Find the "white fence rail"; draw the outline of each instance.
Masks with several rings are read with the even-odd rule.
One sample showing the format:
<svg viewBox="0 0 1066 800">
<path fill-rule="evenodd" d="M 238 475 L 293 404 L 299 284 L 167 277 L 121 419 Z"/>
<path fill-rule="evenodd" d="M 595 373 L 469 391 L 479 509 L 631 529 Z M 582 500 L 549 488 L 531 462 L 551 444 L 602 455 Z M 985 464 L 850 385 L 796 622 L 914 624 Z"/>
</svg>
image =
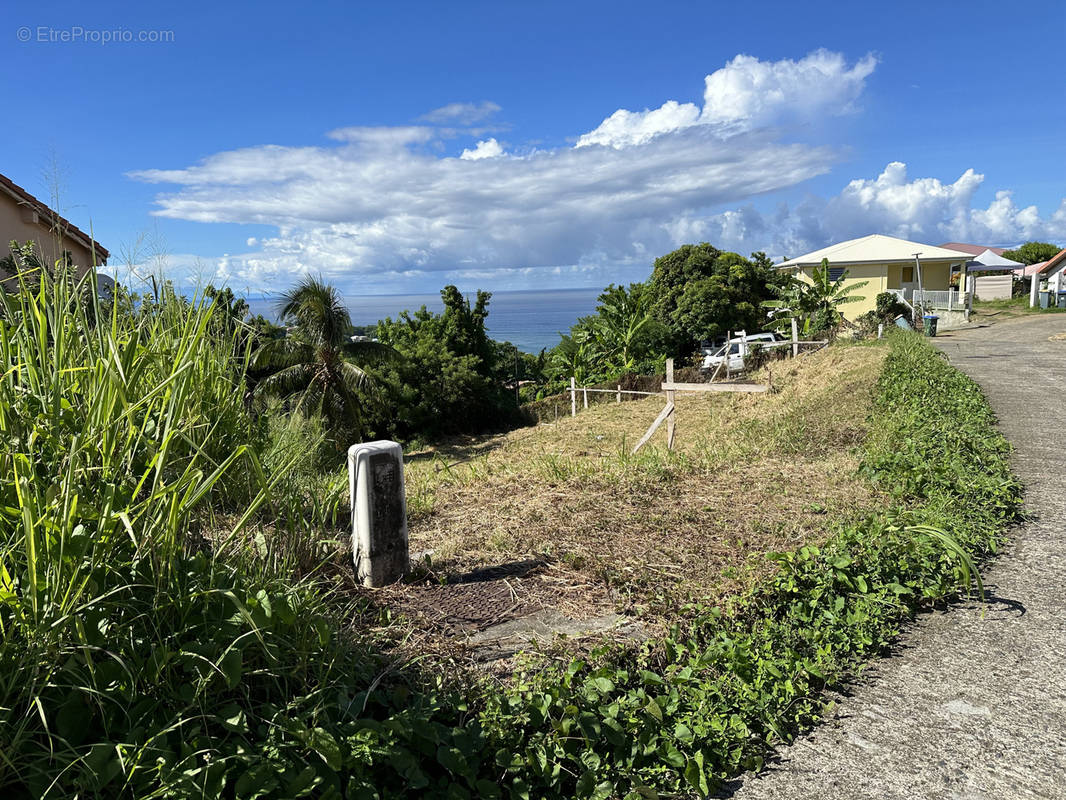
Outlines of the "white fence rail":
<svg viewBox="0 0 1066 800">
<path fill-rule="evenodd" d="M 889 292 L 895 294 L 910 306 L 921 306 L 927 309 L 964 310 L 970 306 L 972 295 L 968 292 L 960 292 L 954 289 L 944 290 L 921 290 L 906 288 L 904 289 L 890 289 Z"/>
</svg>

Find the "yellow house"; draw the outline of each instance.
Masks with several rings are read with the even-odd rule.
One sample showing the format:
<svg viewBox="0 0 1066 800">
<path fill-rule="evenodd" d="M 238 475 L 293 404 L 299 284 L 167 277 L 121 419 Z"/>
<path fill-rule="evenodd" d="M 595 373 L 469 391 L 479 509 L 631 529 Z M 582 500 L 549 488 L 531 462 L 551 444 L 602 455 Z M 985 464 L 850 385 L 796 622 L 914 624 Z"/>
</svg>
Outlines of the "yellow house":
<svg viewBox="0 0 1066 800">
<path fill-rule="evenodd" d="M 799 279 L 811 281 L 813 269 L 827 258 L 832 280 L 845 275 L 845 285 L 867 282 L 865 286 L 853 291 L 853 295 L 864 299 L 842 306 L 841 310 L 849 320 L 875 308 L 877 295 L 884 292 L 894 292 L 911 306 L 918 300 L 925 309 L 966 313 L 970 297 L 952 288 L 952 273 L 958 271 L 965 275 L 965 264 L 973 258 L 971 254 L 878 234 L 873 234 L 832 245 L 783 262 L 776 268 L 788 270 Z"/>
</svg>

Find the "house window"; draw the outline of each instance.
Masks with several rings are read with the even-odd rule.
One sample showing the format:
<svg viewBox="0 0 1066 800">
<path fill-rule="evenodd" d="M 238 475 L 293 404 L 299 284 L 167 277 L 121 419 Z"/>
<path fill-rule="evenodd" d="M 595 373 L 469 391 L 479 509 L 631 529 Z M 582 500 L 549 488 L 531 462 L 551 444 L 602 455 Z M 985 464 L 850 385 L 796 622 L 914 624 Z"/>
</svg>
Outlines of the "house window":
<svg viewBox="0 0 1066 800">
<path fill-rule="evenodd" d="M 830 267 L 828 271 L 828 276 L 830 281 L 837 281 L 844 275 L 845 269 L 844 267 Z"/>
<path fill-rule="evenodd" d="M 914 280 L 914 267 L 912 266 L 902 267 L 902 283 L 912 283 Z"/>
</svg>

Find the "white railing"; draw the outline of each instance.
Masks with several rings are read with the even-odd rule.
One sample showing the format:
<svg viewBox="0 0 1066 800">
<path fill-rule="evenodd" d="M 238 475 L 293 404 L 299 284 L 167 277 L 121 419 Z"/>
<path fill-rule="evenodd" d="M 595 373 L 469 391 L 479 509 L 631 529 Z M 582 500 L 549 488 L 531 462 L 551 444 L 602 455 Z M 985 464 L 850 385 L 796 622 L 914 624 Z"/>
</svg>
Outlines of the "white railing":
<svg viewBox="0 0 1066 800">
<path fill-rule="evenodd" d="M 942 290 L 928 290 L 920 291 L 916 289 L 905 288 L 887 290 L 896 295 L 909 305 L 914 306 L 919 305 L 926 309 L 964 310 L 968 307 L 971 293 L 961 293 L 956 289 Z"/>
</svg>

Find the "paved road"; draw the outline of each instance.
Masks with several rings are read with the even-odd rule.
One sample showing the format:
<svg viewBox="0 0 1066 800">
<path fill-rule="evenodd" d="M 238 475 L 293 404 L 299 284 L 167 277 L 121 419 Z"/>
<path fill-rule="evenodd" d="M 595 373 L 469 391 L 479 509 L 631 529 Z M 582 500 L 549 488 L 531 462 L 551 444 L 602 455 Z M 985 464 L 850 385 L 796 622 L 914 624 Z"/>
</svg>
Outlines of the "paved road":
<svg viewBox="0 0 1066 800">
<path fill-rule="evenodd" d="M 1066 316 L 1047 315 L 942 335 L 935 342 L 957 366 L 978 381 L 999 417 L 1002 430 L 1016 448 L 1015 470 L 1027 487 L 1026 506 L 1028 521 L 1014 531 L 1012 543 L 987 570 L 988 605 L 970 604 L 925 616 L 904 635 L 899 654 L 875 663 L 848 697 L 842 698 L 833 718 L 778 754 L 781 760 L 760 776 L 746 779 L 733 796 L 739 800 L 812 800 L 816 798 L 928 798 L 958 800 L 1013 800 L 1023 798 L 1066 798 L 1066 432 L 1066 341 L 1049 341 L 1049 337 L 1066 332 Z"/>
</svg>

